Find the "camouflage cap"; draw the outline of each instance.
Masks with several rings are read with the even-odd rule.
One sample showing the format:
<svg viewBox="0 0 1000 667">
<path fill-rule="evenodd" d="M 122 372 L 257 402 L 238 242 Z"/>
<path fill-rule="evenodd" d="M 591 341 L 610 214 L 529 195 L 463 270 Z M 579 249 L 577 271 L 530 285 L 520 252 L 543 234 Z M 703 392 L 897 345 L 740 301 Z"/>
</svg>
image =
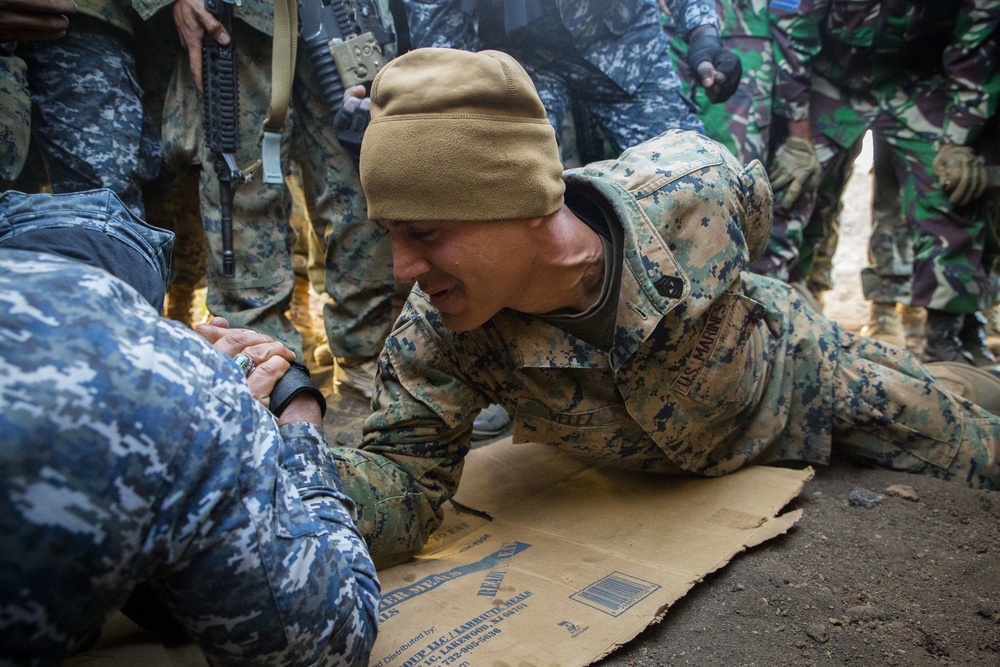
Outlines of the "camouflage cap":
<svg viewBox="0 0 1000 667">
<path fill-rule="evenodd" d="M 562 169 L 555 134 L 529 75 L 510 55 L 496 51 L 470 52 L 452 49 L 424 48 L 409 52 L 386 65 L 374 80 L 371 95 L 371 121 L 361 146 L 360 175 L 367 199 L 369 217 L 376 220 L 492 220 L 528 218 L 550 214 L 562 206 L 564 186 L 561 179 Z"/>
</svg>

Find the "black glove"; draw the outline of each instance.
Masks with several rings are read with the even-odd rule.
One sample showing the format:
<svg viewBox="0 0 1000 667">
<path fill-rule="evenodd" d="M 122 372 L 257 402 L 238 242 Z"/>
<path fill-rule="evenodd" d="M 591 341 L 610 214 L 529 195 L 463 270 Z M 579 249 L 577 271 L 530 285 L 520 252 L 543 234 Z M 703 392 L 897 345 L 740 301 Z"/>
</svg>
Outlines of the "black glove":
<svg viewBox="0 0 1000 667">
<path fill-rule="evenodd" d="M 709 26 L 699 31 L 690 39 L 687 60 L 693 76 L 699 84 L 705 76 L 704 70 L 708 68 L 704 66 L 700 72 L 698 66 L 703 63 L 709 64 L 718 72 L 724 75 L 726 79 L 724 83 L 714 83 L 706 89 L 709 99 L 714 103 L 722 103 L 729 99 L 736 90 L 742 76 L 742 64 L 737 56 L 723 48 L 716 28 Z"/>
<path fill-rule="evenodd" d="M 322 393 L 312 381 L 308 368 L 300 362 L 291 362 L 289 370 L 276 383 L 270 395 L 269 409 L 278 418 L 294 397 L 303 392 L 307 393 L 315 398 L 318 402 L 321 410 L 321 414 L 325 416 L 327 405 L 325 398 Z"/>
<path fill-rule="evenodd" d="M 360 104 L 342 105 L 335 115 L 333 125 L 338 140 L 347 150 L 357 168 L 359 164 L 361 146 L 364 134 L 370 122 L 370 103 L 366 97 Z"/>
</svg>

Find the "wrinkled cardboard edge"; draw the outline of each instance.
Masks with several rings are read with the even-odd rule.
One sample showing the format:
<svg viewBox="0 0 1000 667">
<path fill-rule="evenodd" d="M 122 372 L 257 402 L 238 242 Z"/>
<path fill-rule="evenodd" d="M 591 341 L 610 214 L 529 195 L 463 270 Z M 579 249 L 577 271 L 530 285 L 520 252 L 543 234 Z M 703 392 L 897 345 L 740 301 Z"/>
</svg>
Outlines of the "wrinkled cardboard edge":
<svg viewBox="0 0 1000 667">
<path fill-rule="evenodd" d="M 803 516 L 804 510 L 800 508 L 784 513 L 779 513 L 763 522 L 748 538 L 743 545 L 718 562 L 714 568 L 708 571 L 702 576 L 689 581 L 684 593 L 671 603 L 660 608 L 646 626 L 617 641 L 602 654 L 586 664 L 591 665 L 607 657 L 633 640 L 640 634 L 661 621 L 673 605 L 686 597 L 691 590 L 708 576 L 720 570 L 731 562 L 738 555 L 780 535 L 787 533 Z M 777 513 L 801 494 L 805 484 L 815 476 L 815 470 L 810 466 L 799 471 L 802 475 L 798 484 L 781 507 L 776 508 Z"/>
</svg>

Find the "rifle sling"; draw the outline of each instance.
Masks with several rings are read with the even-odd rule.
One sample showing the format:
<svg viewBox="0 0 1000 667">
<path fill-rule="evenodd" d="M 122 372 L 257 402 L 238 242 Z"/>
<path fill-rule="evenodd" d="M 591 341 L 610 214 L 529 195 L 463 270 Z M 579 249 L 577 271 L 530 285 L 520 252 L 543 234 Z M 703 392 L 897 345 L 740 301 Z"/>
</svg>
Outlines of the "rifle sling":
<svg viewBox="0 0 1000 667">
<path fill-rule="evenodd" d="M 267 117 L 264 122 L 264 133 L 262 149 L 263 179 L 265 183 L 282 183 L 283 179 L 280 163 L 280 139 L 287 116 L 294 76 L 298 33 L 298 16 L 296 0 L 274 0 L 274 22 L 272 56 L 272 74 L 271 99 Z"/>
</svg>

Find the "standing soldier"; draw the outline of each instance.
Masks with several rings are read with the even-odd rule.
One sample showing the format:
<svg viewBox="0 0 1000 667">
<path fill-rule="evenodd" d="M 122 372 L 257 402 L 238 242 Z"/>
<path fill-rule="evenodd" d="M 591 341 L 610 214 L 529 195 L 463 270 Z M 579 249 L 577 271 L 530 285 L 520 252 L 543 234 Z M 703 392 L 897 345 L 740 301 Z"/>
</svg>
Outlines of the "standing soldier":
<svg viewBox="0 0 1000 667">
<path fill-rule="evenodd" d="M 25 81 L 31 102 L 31 135 L 44 164 L 48 183 L 57 194 L 101 188 L 111 189 L 138 215 L 144 215 L 141 185 L 157 175 L 160 159 L 160 129 L 142 106 L 143 92 L 138 81 L 129 0 L 79 0 L 76 4 L 78 11 L 71 16 L 64 36 L 54 40 L 18 42 L 14 53 L 25 64 Z"/>
<path fill-rule="evenodd" d="M 986 221 L 976 203 L 985 185 L 985 171 L 974 149 L 987 120 L 996 112 L 1000 87 L 997 62 L 1000 57 L 994 35 L 1000 21 L 1000 4 L 992 0 L 964 0 L 954 3 L 911 3 L 900 0 L 865 0 L 849 3 L 812 0 L 822 15 L 822 48 L 813 65 L 810 111 L 812 131 L 825 178 L 837 178 L 852 149 L 869 128 L 889 150 L 899 185 L 902 211 L 915 238 L 911 305 L 927 308 L 925 359 L 984 365 L 997 363 L 982 341 L 982 323 L 976 313 L 986 306 L 990 260 L 986 253 Z M 807 224 L 822 227 L 825 218 L 813 212 Z M 821 184 L 820 189 L 839 197 L 843 189 Z M 775 230 L 783 229 L 782 211 L 776 210 Z M 823 238 L 823 230 L 818 228 L 806 237 Z"/>
<path fill-rule="evenodd" d="M 819 50 L 818 20 L 811 3 L 777 2 L 766 0 L 738 0 L 731 3 L 717 2 L 717 8 L 723 22 L 720 36 L 725 47 L 740 57 L 745 74 L 733 96 L 723 105 L 714 105 L 698 87 L 691 87 L 690 95 L 698 104 L 707 135 L 727 146 L 743 162 L 759 159 L 766 165 L 775 191 L 775 207 L 789 212 L 779 219 L 797 220 L 795 212 L 812 206 L 820 170 L 811 136 L 808 118 L 809 74 L 808 62 Z M 790 229 L 772 237 L 772 256 L 784 258 L 784 262 L 770 264 L 766 258 L 750 268 L 792 283 L 805 293 L 800 277 L 781 270 L 791 266 L 801 244 L 801 229 Z M 688 48 L 681 40 L 673 40 L 675 63 L 685 81 L 690 80 L 685 59 Z M 777 243 L 790 236 L 789 244 Z M 673 19 L 665 12 L 669 26 Z M 661 7 L 666 10 L 666 3 L 661 0 Z"/>
<path fill-rule="evenodd" d="M 324 94 L 323 83 L 309 57 L 297 57 L 288 115 L 280 141 L 282 173 L 288 174 L 288 159 L 296 159 L 302 170 L 301 182 L 310 219 L 327 244 L 326 287 L 332 298 L 323 316 L 333 353 L 353 367 L 366 366 L 356 387 L 370 395 L 375 359 L 391 326 L 393 285 L 390 250 L 383 231 L 368 220 L 356 168 L 347 150 L 338 141 L 333 123 L 334 113 Z M 198 141 L 201 201 L 208 253 L 206 265 L 208 311 L 227 318 L 235 326 L 248 326 L 275 338 L 302 356 L 302 339 L 287 316 L 295 281 L 291 257 L 296 235 L 290 224 L 291 195 L 284 181 L 265 184 L 259 172 L 236 188 L 233 206 L 234 278 L 223 273 L 219 181 L 202 141 Z M 261 158 L 262 124 L 270 104 L 274 9 L 270 0 L 247 0 L 235 9 L 230 34 L 206 8 L 203 0 L 135 0 L 136 9 L 146 21 L 170 6 L 184 52 L 175 79 L 175 106 L 167 110 L 165 125 L 171 136 L 201 125 L 201 105 L 196 93 L 201 87 L 201 45 L 207 37 L 233 45 L 236 55 L 239 86 L 239 138 L 234 160 L 243 168 Z M 355 7 L 377 16 L 372 1 L 350 2 L 351 16 Z"/>
<path fill-rule="evenodd" d="M 527 69 L 559 137 L 572 98 L 582 103 L 615 154 L 670 129 L 704 129 L 684 91 L 669 56 L 669 42 L 660 27 L 659 9 L 655 0 L 628 0 L 616 3 L 558 0 L 405 0 L 413 47 L 440 46 L 469 50 L 500 49 L 514 56 Z M 721 103 L 733 93 L 742 75 L 738 58 L 724 49 L 718 38 L 718 21 L 714 0 L 669 0 L 668 5 L 678 20 L 679 33 L 691 46 L 692 67 L 711 98 Z"/>
</svg>

